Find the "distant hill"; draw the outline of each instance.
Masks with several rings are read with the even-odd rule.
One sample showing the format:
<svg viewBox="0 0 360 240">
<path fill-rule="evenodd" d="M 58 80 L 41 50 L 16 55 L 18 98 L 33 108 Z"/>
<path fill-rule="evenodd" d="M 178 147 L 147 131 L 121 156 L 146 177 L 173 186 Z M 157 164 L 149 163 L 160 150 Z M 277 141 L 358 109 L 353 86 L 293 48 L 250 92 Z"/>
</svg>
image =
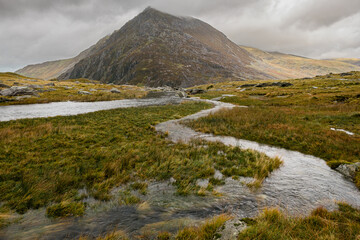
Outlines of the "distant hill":
<svg viewBox="0 0 360 240">
<path fill-rule="evenodd" d="M 360 66 L 360 59 L 358 58 L 334 58 L 336 59 L 331 59 L 329 60 L 333 60 L 347 63 L 355 65 Z"/>
<path fill-rule="evenodd" d="M 194 18 L 173 16 L 151 8 L 148 8 L 111 35 L 102 39 L 95 45 L 84 51 L 74 58 L 27 66 L 16 72 L 27 76 L 47 79 L 56 77 L 60 79 L 79 78 L 88 78 L 108 83 L 127 84 L 143 84 L 149 86 L 160 86 L 164 85 L 185 87 L 212 82 L 249 79 L 278 79 L 302 77 L 306 77 L 333 72 L 345 72 L 355 70 L 360 70 L 359 66 L 342 61 L 332 60 L 316 60 L 279 53 L 272 53 L 253 48 L 239 46 L 231 41 L 222 33 L 206 23 Z"/>
<path fill-rule="evenodd" d="M 347 72 L 356 70 L 360 70 L 359 68 L 360 64 L 353 59 L 355 61 L 350 61 L 350 59 L 338 59 L 320 60 L 314 59 L 293 55 L 276 52 L 268 52 L 258 49 L 250 47 L 240 46 L 249 52 L 253 56 L 254 60 L 251 65 L 256 69 L 263 71 L 275 78 L 280 79 L 293 78 L 312 77 L 316 75 L 322 75 L 330 73 L 330 72 L 335 73 Z M 360 61 L 360 59 L 356 60 Z"/>
</svg>

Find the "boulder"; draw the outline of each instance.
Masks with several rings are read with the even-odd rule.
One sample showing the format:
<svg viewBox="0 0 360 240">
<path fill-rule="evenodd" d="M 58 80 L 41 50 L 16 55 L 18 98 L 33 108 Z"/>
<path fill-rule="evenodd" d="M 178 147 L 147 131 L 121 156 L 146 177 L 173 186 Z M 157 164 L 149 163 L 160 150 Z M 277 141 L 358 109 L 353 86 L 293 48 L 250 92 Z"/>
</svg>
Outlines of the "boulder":
<svg viewBox="0 0 360 240">
<path fill-rule="evenodd" d="M 87 91 L 78 91 L 78 94 L 83 95 L 91 95 L 91 93 Z"/>
<path fill-rule="evenodd" d="M 186 92 L 179 90 L 177 91 L 176 92 L 180 98 L 187 98 L 188 97 L 186 93 Z"/>
<path fill-rule="evenodd" d="M 346 177 L 352 180 L 355 178 L 356 173 L 360 168 L 360 162 L 356 162 L 358 163 L 350 164 L 341 164 L 340 166 L 336 168 L 337 171 L 341 173 Z"/>
<path fill-rule="evenodd" d="M 200 89 L 189 89 L 188 91 L 187 89 L 187 93 L 192 95 L 206 93 L 206 90 Z"/>
<path fill-rule="evenodd" d="M 13 87 L 0 91 L 0 95 L 7 96 L 14 96 L 31 95 L 37 95 L 36 91 L 33 89 L 29 87 L 17 86 L 13 86 Z"/>
<path fill-rule="evenodd" d="M 121 91 L 116 88 L 113 88 L 109 91 L 112 93 L 121 93 Z"/>
</svg>

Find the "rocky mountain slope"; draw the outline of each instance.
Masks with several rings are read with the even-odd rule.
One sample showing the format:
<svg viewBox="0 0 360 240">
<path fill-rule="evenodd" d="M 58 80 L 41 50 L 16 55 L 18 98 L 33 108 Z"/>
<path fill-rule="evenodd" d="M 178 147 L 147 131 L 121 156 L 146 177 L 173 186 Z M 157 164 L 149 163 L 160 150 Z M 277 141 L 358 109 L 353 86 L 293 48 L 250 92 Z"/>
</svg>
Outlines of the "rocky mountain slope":
<svg viewBox="0 0 360 240">
<path fill-rule="evenodd" d="M 28 66 L 16 72 L 24 75 L 46 79 L 56 77 L 61 79 L 78 78 L 87 78 L 109 83 L 126 84 L 141 84 L 149 86 L 160 86 L 164 85 L 185 87 L 212 82 L 249 79 L 279 79 L 299 77 L 307 77 L 330 72 L 342 72 L 356 70 L 360 70 L 359 66 L 348 63 L 337 61 L 315 60 L 283 54 L 265 52 L 257 49 L 239 46 L 228 39 L 225 35 L 206 23 L 194 18 L 173 16 L 151 8 L 148 8 L 111 35 L 104 38 L 97 43 L 74 58 Z"/>
</svg>

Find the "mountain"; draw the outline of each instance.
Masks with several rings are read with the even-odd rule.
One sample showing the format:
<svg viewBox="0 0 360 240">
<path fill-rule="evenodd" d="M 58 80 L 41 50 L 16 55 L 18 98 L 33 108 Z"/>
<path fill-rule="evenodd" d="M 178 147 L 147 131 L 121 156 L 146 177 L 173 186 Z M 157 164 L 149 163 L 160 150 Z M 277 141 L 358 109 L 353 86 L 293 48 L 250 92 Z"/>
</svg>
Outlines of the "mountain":
<svg viewBox="0 0 360 240">
<path fill-rule="evenodd" d="M 141 13 L 112 34 L 102 39 L 97 43 L 74 58 L 31 65 L 17 71 L 17 73 L 28 76 L 46 79 L 56 77 L 60 79 L 79 78 L 87 78 L 109 83 L 126 84 L 141 84 L 149 86 L 159 86 L 164 85 L 185 87 L 212 82 L 248 79 L 279 79 L 299 77 L 307 77 L 330 72 L 342 72 L 354 70 L 360 70 L 360 67 L 341 61 L 314 60 L 285 54 L 265 52 L 258 49 L 240 46 L 232 42 L 222 33 L 206 23 L 194 18 L 173 16 L 148 7 Z"/>
</svg>

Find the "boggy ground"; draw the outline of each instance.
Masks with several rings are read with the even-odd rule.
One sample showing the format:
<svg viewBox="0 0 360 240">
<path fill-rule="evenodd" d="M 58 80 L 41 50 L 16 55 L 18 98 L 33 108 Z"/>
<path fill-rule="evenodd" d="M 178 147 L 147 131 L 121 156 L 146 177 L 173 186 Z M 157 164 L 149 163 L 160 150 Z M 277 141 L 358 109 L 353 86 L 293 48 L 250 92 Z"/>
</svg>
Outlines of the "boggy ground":
<svg viewBox="0 0 360 240">
<path fill-rule="evenodd" d="M 64 217 L 82 215 L 86 212 L 86 205 L 82 200 L 90 196 L 105 201 L 111 197 L 110 190 L 119 185 L 128 184 L 129 189 L 124 191 L 118 204 L 129 204 L 138 203 L 139 199 L 130 193 L 134 190 L 146 195 L 147 180 L 164 180 L 174 178 L 177 193 L 182 195 L 193 194 L 205 195 L 213 193 L 212 186 L 223 183 L 214 178 L 215 168 L 227 176 L 242 176 L 263 178 L 282 163 L 278 158 L 273 159 L 257 152 L 228 147 L 219 143 L 193 142 L 189 145 L 185 144 L 174 144 L 161 135 L 157 134 L 153 126 L 160 122 L 178 118 L 194 113 L 211 106 L 205 103 L 190 102 L 181 104 L 176 106 L 172 105 L 157 107 L 136 108 L 109 110 L 73 116 L 19 120 L 0 123 L 0 193 L 1 209 L 4 213 L 0 219 L 3 226 L 8 224 L 8 213 L 14 210 L 20 213 L 47 206 L 46 214 L 50 217 Z M 210 185 L 204 190 L 196 185 L 196 179 L 210 178 Z"/>
<path fill-rule="evenodd" d="M 199 95 L 203 98 L 211 99 L 226 94 L 235 95 L 226 97 L 220 101 L 249 106 L 249 108 L 236 108 L 229 110 L 220 111 L 187 124 L 196 130 L 219 135 L 227 135 L 298 151 L 325 159 L 330 167 L 335 168 L 342 163 L 351 163 L 360 161 L 360 72 L 354 72 L 343 74 L 331 74 L 310 79 L 298 79 L 282 81 L 294 84 L 286 87 L 274 86 L 261 87 L 253 86 L 242 86 L 246 84 L 271 83 L 276 81 L 254 81 L 225 83 L 203 86 L 209 92 Z M 360 188 L 360 176 L 358 172 L 355 182 Z M 353 133 L 352 135 L 333 129 L 343 129 Z"/>
<path fill-rule="evenodd" d="M 319 240 L 320 239 L 341 239 L 355 240 L 359 239 L 360 233 L 360 210 L 354 208 L 344 203 L 338 203 L 339 209 L 330 212 L 321 207 L 314 210 L 309 216 L 295 217 L 291 217 L 275 208 L 266 209 L 255 218 L 246 218 L 240 220 L 248 226 L 232 239 L 243 240 L 276 240 L 299 239 Z M 232 217 L 228 215 L 223 214 L 207 220 L 197 226 L 187 227 L 178 231 L 177 233 L 161 232 L 155 237 L 152 235 L 146 235 L 138 236 L 138 239 L 149 239 L 168 240 L 172 239 L 179 240 L 201 240 L 226 239 L 223 235 L 227 228 L 235 228 L 244 229 L 236 222 L 231 222 Z M 125 232 L 115 231 L 104 236 L 100 236 L 96 239 L 101 240 L 129 239 Z M 80 240 L 86 240 L 89 238 L 84 235 Z M 225 223 L 230 220 L 231 225 Z"/>
<path fill-rule="evenodd" d="M 59 81 L 56 79 L 50 80 L 46 80 L 31 78 L 12 73 L 0 73 L 0 91 L 13 86 L 30 86 L 36 93 L 36 95 L 20 96 L 0 96 L 0 106 L 19 104 L 27 104 L 42 103 L 66 101 L 79 101 L 84 102 L 117 100 L 131 98 L 139 98 L 145 96 L 147 93 L 146 89 L 142 87 L 122 85 L 101 84 L 100 82 L 92 80 L 82 79 L 73 79 L 65 81 Z M 114 87 L 120 92 L 110 92 Z M 78 91 L 84 91 L 90 94 L 82 94 Z"/>
</svg>

